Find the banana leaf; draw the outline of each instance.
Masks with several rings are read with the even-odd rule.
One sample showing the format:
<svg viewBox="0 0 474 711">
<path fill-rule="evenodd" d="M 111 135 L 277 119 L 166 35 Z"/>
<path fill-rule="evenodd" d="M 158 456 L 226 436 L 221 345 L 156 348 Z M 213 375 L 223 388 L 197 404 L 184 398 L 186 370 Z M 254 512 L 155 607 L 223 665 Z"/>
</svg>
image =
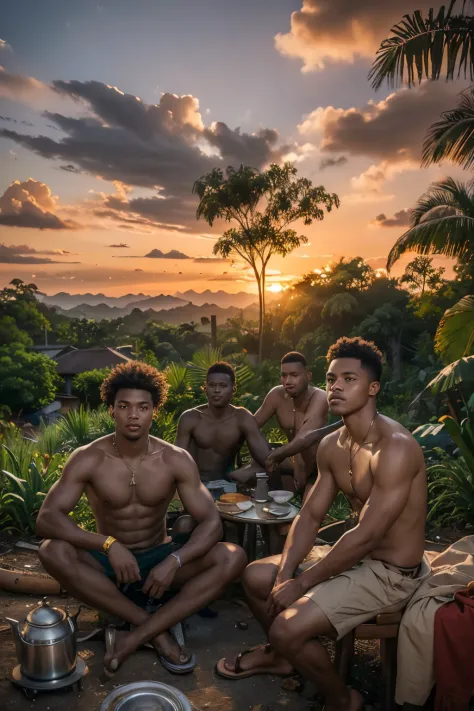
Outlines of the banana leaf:
<svg viewBox="0 0 474 711">
<path fill-rule="evenodd" d="M 433 395 L 446 392 L 462 384 L 474 383 L 474 355 L 465 357 L 451 363 L 439 372 L 438 375 L 429 382 L 420 395 L 430 392 Z"/>
<path fill-rule="evenodd" d="M 467 418 L 459 425 L 451 416 L 444 416 L 441 420 L 448 433 L 459 449 L 462 456 L 463 456 L 470 471 L 474 476 L 474 438 L 472 435 L 472 429 Z"/>
</svg>

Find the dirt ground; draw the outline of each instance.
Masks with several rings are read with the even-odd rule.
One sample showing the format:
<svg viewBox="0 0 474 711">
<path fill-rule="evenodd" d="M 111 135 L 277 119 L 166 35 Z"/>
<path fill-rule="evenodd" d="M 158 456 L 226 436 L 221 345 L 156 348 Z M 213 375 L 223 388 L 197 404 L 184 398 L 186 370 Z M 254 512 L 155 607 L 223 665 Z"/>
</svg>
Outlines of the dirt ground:
<svg viewBox="0 0 474 711">
<path fill-rule="evenodd" d="M 17 663 L 12 633 L 5 626 L 4 616 L 21 619 L 40 601 L 39 597 L 9 593 L 0 590 L 0 708 L 4 711 L 67 711 L 99 711 L 102 701 L 116 686 L 142 680 L 156 680 L 176 687 L 188 697 L 195 711 L 213 710 L 226 711 L 319 711 L 321 706 L 311 685 L 307 684 L 293 691 L 283 688 L 281 679 L 269 676 L 254 677 L 236 682 L 226 681 L 215 674 L 214 667 L 217 660 L 224 656 L 234 655 L 248 647 L 262 642 L 261 630 L 243 602 L 236 597 L 216 602 L 212 607 L 219 614 L 214 620 L 194 615 L 185 622 L 186 645 L 197 656 L 198 666 L 193 674 L 184 677 L 172 675 L 162 667 L 153 651 L 146 649 L 140 650 L 126 661 L 113 680 L 105 682 L 102 676 L 104 643 L 100 636 L 78 644 L 78 649 L 93 654 L 87 661 L 89 671 L 83 682 L 82 691 L 57 690 L 53 693 L 40 692 L 34 701 L 27 700 L 22 692 L 10 683 L 10 673 Z M 351 680 L 352 684 L 366 693 L 368 702 L 377 708 L 378 690 L 380 672 L 377 643 L 359 643 Z M 0 556 L 0 566 L 21 571 L 41 572 L 41 566 L 35 553 L 14 548 Z M 79 617 L 79 636 L 100 626 L 96 611 L 86 608 Z M 73 613 L 78 603 L 70 597 L 50 597 L 50 603 L 68 609 Z M 246 623 L 247 629 L 241 629 L 238 623 Z"/>
</svg>

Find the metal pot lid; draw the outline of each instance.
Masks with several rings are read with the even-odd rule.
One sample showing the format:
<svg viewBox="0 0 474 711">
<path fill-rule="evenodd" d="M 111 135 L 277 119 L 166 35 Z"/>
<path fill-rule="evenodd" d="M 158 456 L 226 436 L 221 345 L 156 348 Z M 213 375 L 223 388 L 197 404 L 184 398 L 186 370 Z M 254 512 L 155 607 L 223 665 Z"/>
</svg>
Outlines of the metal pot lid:
<svg viewBox="0 0 474 711">
<path fill-rule="evenodd" d="M 66 619 L 66 614 L 64 611 L 54 607 L 50 607 L 45 598 L 44 598 L 38 607 L 29 612 L 25 620 L 30 624 L 39 627 L 50 627 L 58 624 L 62 622 Z"/>
<path fill-rule="evenodd" d="M 119 687 L 108 695 L 100 707 L 100 711 L 192 711 L 191 704 L 185 695 L 176 688 L 159 682 L 149 681 L 140 681 Z"/>
</svg>

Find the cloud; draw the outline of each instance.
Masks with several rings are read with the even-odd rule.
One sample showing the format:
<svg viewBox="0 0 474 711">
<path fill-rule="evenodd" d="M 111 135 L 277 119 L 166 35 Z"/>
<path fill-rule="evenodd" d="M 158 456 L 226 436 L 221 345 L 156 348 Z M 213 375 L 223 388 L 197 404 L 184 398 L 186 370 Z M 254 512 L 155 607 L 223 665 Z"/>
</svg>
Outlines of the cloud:
<svg viewBox="0 0 474 711">
<path fill-rule="evenodd" d="M 214 122 L 210 128 L 204 130 L 204 136 L 212 146 L 218 149 L 219 153 L 229 161 L 238 165 L 242 163 L 255 167 L 259 167 L 267 163 L 271 160 L 278 162 L 285 153 L 290 149 L 290 145 L 284 145 L 277 148 L 279 133 L 273 129 L 262 129 L 255 134 L 241 133 L 239 128 L 232 130 L 223 122 Z"/>
<path fill-rule="evenodd" d="M 362 197 L 367 201 L 372 201 L 392 199 L 395 196 L 384 194 L 385 182 L 392 179 L 397 175 L 408 170 L 419 170 L 419 164 L 414 161 L 406 161 L 392 164 L 388 161 L 381 161 L 380 163 L 372 165 L 358 176 L 351 178 L 351 185 L 353 192 L 352 196 L 354 200 L 358 200 Z"/>
<path fill-rule="evenodd" d="M 388 218 L 384 213 L 380 214 L 373 219 L 370 224 L 381 227 L 404 227 L 410 225 L 411 209 L 402 209 L 394 214 L 392 218 Z"/>
<path fill-rule="evenodd" d="M 165 253 L 159 249 L 152 249 L 148 254 L 144 255 L 126 255 L 117 257 L 114 254 L 115 258 L 130 259 L 146 258 L 159 259 L 186 260 L 192 259 L 189 256 L 177 250 L 170 250 L 169 252 Z"/>
<path fill-rule="evenodd" d="M 197 231 L 196 199 L 191 192 L 194 181 L 220 164 L 224 167 L 245 162 L 257 168 L 280 157 L 289 150 L 289 146 L 280 146 L 277 130 L 263 128 L 254 134 L 244 133 L 221 122 L 204 127 L 197 97 L 162 94 L 159 104 L 147 104 L 136 97 L 97 81 L 54 81 L 51 86 L 59 94 L 86 105 L 88 114 L 74 117 L 44 111 L 45 120 L 62 131 L 56 140 L 44 135 L 33 136 L 2 128 L 1 135 L 45 158 L 64 161 L 62 169 L 71 172 L 75 169 L 110 181 L 154 190 L 157 197 L 128 199 L 126 195 L 117 195 L 104 201 L 102 216 L 124 222 L 139 219 L 138 224 L 148 224 L 162 228 Z"/>
<path fill-rule="evenodd" d="M 32 77 L 9 73 L 3 66 L 0 66 L 0 97 L 17 98 L 25 98 L 50 91 L 48 86 L 42 82 Z"/>
<path fill-rule="evenodd" d="M 364 261 L 368 264 L 374 269 L 382 269 L 386 268 L 387 261 L 388 257 L 387 255 L 383 256 L 372 257 L 366 258 Z"/>
<path fill-rule="evenodd" d="M 332 167 L 336 167 L 344 165 L 348 162 L 348 158 L 345 156 L 340 156 L 337 158 L 324 158 L 321 160 L 319 168 L 322 170 Z"/>
<path fill-rule="evenodd" d="M 106 245 L 110 248 L 129 248 L 129 245 L 128 245 L 124 243 L 120 243 L 116 244 Z"/>
<path fill-rule="evenodd" d="M 376 0 L 303 0 L 302 9 L 292 13 L 290 30 L 287 34 L 278 33 L 275 38 L 275 45 L 278 51 L 287 56 L 301 59 L 303 63 L 303 71 L 321 70 L 330 62 L 353 62 L 361 56 L 372 59 L 382 39 L 389 36 L 392 25 L 400 21 L 405 13 L 412 13 L 414 9 L 426 10 L 432 7 L 432 0 L 418 0 L 416 7 L 411 0 L 393 0 L 389 3 L 383 3 Z"/>
<path fill-rule="evenodd" d="M 15 227 L 24 227 L 40 229 L 74 229 L 79 226 L 71 220 L 63 220 L 56 213 L 58 209 L 57 198 L 51 195 L 51 191 L 46 184 L 30 178 L 22 182 L 16 180 L 8 187 L 0 198 L 0 225 Z"/>
<path fill-rule="evenodd" d="M 80 262 L 68 262 L 53 260 L 46 257 L 37 257 L 31 255 L 38 254 L 56 254 L 61 255 L 70 253 L 62 250 L 50 251 L 46 251 L 36 250 L 26 245 L 13 245 L 9 246 L 0 242 L 0 263 L 9 264 L 77 264 Z"/>
<path fill-rule="evenodd" d="M 370 101 L 361 108 L 353 107 L 346 109 L 331 107 L 319 107 L 306 116 L 298 128 L 300 135 L 317 142 L 320 153 L 339 154 L 335 161 L 339 161 L 341 157 L 368 157 L 376 161 L 359 175 L 352 178 L 351 185 L 354 194 L 348 201 L 362 198 L 368 202 L 392 197 L 384 194 L 384 183 L 405 170 L 419 169 L 422 144 L 428 128 L 453 101 L 458 88 L 441 82 L 426 82 L 414 89 L 401 89 L 378 102 Z M 329 166 L 332 159 L 332 155 L 327 158 Z M 326 160 L 323 156 L 321 168 Z"/>
<path fill-rule="evenodd" d="M 6 41 L 2 39 L 0 39 L 0 51 L 12 51 L 12 47 Z"/>
<path fill-rule="evenodd" d="M 59 169 L 67 172 L 79 174 L 82 174 L 82 171 L 78 170 L 75 166 L 71 164 L 66 164 L 68 165 L 63 165 L 59 166 Z"/>
<path fill-rule="evenodd" d="M 129 229 L 137 225 L 150 228 L 165 229 L 172 232 L 199 232 L 203 225 L 196 220 L 196 201 L 189 194 L 182 197 L 174 196 L 164 197 L 162 191 L 151 197 L 142 197 L 136 198 L 127 196 L 130 190 L 124 192 L 121 186 L 116 182 L 117 192 L 112 195 L 100 194 L 101 203 L 93 209 L 94 216 L 105 218 L 120 222 L 119 227 Z"/>
<path fill-rule="evenodd" d="M 425 82 L 419 87 L 411 89 L 401 89 L 378 102 L 370 101 L 361 108 L 352 107 L 348 109 L 336 108 L 331 106 L 318 108 L 304 118 L 303 122 L 297 127 L 302 136 L 320 139 L 319 147 L 322 152 L 347 154 L 351 156 L 367 156 L 380 160 L 401 161 L 409 159 L 419 161 L 423 140 L 430 124 L 439 119 L 441 113 L 450 107 L 459 88 L 443 82 Z"/>
<path fill-rule="evenodd" d="M 154 249 L 144 256 L 148 258 L 165 259 L 174 259 L 178 260 L 189 259 L 191 258 L 189 256 L 177 250 L 172 250 L 166 253 L 165 253 L 158 249 Z"/>
</svg>

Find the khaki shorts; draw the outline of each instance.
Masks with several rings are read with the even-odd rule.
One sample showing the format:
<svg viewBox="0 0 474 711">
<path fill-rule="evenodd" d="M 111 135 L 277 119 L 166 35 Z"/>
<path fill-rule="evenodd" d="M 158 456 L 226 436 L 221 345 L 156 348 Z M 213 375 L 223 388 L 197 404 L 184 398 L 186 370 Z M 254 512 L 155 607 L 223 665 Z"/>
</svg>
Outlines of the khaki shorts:
<svg viewBox="0 0 474 711">
<path fill-rule="evenodd" d="M 397 567 L 374 559 L 364 559 L 358 564 L 347 571 L 317 585 L 306 592 L 304 596 L 314 601 L 324 613 L 336 631 L 339 639 L 362 623 L 366 622 L 382 612 L 395 612 L 404 609 L 421 583 L 431 572 L 428 561 L 424 558 L 415 577 L 404 576 Z M 295 574 L 299 575 L 327 554 L 331 546 L 315 546 L 297 570 Z"/>
</svg>

